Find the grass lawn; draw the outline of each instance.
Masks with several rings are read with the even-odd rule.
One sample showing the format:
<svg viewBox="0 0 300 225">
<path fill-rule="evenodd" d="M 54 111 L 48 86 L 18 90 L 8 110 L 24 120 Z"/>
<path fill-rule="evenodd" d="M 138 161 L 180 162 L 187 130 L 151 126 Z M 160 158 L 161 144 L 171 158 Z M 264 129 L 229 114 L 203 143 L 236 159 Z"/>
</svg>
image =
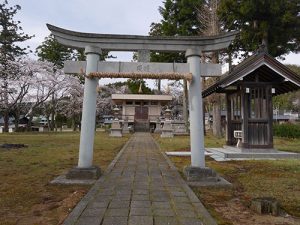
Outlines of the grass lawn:
<svg viewBox="0 0 300 225">
<path fill-rule="evenodd" d="M 207 166 L 213 168 L 222 176 L 233 184 L 233 189 L 215 188 L 194 188 L 194 191 L 209 210 L 213 216 L 217 218 L 219 224 L 285 224 L 300 224 L 300 219 L 297 223 L 292 222 L 280 221 L 280 218 L 268 216 L 261 216 L 253 213 L 249 209 L 251 199 L 257 197 L 274 197 L 279 200 L 284 210 L 289 214 L 296 217 L 300 217 L 300 160 L 295 160 L 291 159 L 285 160 L 229 161 L 231 162 L 216 162 L 207 156 L 206 161 Z M 185 150 L 189 149 L 189 137 L 176 137 L 172 139 L 163 139 L 156 135 L 155 138 L 161 146 L 162 151 L 168 151 Z M 275 138 L 275 148 L 287 151 L 300 152 L 300 139 L 295 139 Z M 181 173 L 184 167 L 190 164 L 190 157 L 170 157 L 173 162 Z M 210 135 L 205 137 L 205 147 L 216 147 L 224 145 L 225 139 L 217 139 Z"/>
<path fill-rule="evenodd" d="M 50 185 L 47 183 L 57 176 L 77 165 L 79 140 L 79 133 L 67 132 L 69 133 L 28 133 L 0 134 L 0 145 L 6 143 L 16 143 L 28 145 L 28 147 L 21 149 L 7 150 L 0 148 L 0 225 L 18 224 L 31 225 L 35 224 L 39 225 L 44 224 L 59 224 L 88 190 L 90 186 L 58 186 Z M 103 171 L 106 168 L 120 150 L 124 143 L 128 140 L 129 136 L 121 138 L 110 138 L 107 133 L 97 132 L 95 137 L 94 154 L 94 165 L 99 165 Z"/>
</svg>

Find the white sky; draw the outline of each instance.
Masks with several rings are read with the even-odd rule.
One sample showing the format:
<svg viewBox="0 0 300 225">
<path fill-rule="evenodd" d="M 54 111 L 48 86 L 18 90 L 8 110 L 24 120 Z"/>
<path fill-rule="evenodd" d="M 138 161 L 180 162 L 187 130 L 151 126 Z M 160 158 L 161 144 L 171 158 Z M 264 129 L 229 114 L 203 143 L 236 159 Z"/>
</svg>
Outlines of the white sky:
<svg viewBox="0 0 300 225">
<path fill-rule="evenodd" d="M 35 37 L 25 43 L 34 51 L 37 46 L 41 44 L 45 37 L 50 34 L 46 26 L 47 23 L 63 28 L 76 31 L 85 32 L 109 34 L 120 34 L 147 35 L 150 29 L 151 22 L 159 22 L 161 17 L 158 11 L 158 7 L 163 5 L 163 0 L 71 0 L 9 0 L 10 5 L 19 4 L 22 8 L 17 14 L 16 19 L 20 20 L 25 33 L 31 35 L 35 35 Z M 300 54 L 289 54 L 283 63 L 288 64 L 296 64 L 300 65 Z M 112 54 L 117 56 L 117 61 L 132 61 L 132 53 L 124 53 Z"/>
</svg>

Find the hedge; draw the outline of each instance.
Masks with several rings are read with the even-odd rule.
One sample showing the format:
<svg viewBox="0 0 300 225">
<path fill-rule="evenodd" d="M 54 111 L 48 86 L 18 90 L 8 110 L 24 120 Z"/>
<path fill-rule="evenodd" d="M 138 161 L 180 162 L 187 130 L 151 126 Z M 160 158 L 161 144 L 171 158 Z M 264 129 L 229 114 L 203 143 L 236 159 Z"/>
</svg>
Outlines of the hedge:
<svg viewBox="0 0 300 225">
<path fill-rule="evenodd" d="M 285 123 L 283 124 L 274 124 L 273 127 L 274 131 L 274 135 L 280 137 L 296 138 L 300 138 L 300 125 L 298 124 Z"/>
</svg>

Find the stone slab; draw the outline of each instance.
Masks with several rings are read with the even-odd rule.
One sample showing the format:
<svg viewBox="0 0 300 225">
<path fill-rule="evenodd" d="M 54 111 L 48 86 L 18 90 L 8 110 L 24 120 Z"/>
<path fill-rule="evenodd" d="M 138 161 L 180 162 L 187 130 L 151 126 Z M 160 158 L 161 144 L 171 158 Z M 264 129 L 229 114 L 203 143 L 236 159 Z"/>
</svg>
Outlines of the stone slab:
<svg viewBox="0 0 300 225">
<path fill-rule="evenodd" d="M 183 151 L 176 151 L 174 152 L 165 152 L 166 155 L 171 156 L 191 156 L 191 152 L 189 151 L 181 152 Z M 205 151 L 205 155 L 208 156 L 212 155 L 213 153 Z"/>
<path fill-rule="evenodd" d="M 99 178 L 101 174 L 101 171 L 99 167 L 95 166 L 88 168 L 83 168 L 75 167 L 70 170 L 66 175 L 66 179 L 85 180 L 89 180 L 93 179 L 95 180 Z"/>
<path fill-rule="evenodd" d="M 205 150 L 211 153 L 213 153 L 209 156 L 217 161 L 243 160 L 258 160 L 279 159 L 300 159 L 300 154 L 298 153 L 294 153 L 290 152 L 280 151 L 272 149 L 256 149 L 247 151 L 246 149 L 240 150 L 242 149 L 231 147 L 229 148 L 227 147 L 223 148 L 208 148 Z"/>
<path fill-rule="evenodd" d="M 94 179 L 67 179 L 65 174 L 63 175 L 61 175 L 57 177 L 53 180 L 49 183 L 51 184 L 58 185 L 91 185 L 95 183 L 97 181 Z"/>
<path fill-rule="evenodd" d="M 183 172 L 188 182 L 200 181 L 213 182 L 217 182 L 219 178 L 216 172 L 212 169 L 207 167 L 203 168 L 199 167 L 187 166 L 189 167 L 185 167 Z"/>
<path fill-rule="evenodd" d="M 219 180 L 217 182 L 211 181 L 197 181 L 187 182 L 188 185 L 192 187 L 218 187 L 231 188 L 232 186 L 232 184 L 228 181 L 222 177 L 219 176 Z"/>
</svg>

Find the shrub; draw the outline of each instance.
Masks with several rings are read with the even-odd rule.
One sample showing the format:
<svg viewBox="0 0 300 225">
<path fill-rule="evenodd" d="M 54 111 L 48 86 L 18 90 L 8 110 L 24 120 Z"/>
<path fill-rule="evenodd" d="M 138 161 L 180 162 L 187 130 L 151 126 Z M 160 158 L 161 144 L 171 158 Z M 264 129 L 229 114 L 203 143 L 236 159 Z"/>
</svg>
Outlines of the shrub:
<svg viewBox="0 0 300 225">
<path fill-rule="evenodd" d="M 275 124 L 273 125 L 274 135 L 277 136 L 281 137 L 296 138 L 300 138 L 300 125 L 298 124 L 285 123 L 283 124 Z"/>
</svg>

